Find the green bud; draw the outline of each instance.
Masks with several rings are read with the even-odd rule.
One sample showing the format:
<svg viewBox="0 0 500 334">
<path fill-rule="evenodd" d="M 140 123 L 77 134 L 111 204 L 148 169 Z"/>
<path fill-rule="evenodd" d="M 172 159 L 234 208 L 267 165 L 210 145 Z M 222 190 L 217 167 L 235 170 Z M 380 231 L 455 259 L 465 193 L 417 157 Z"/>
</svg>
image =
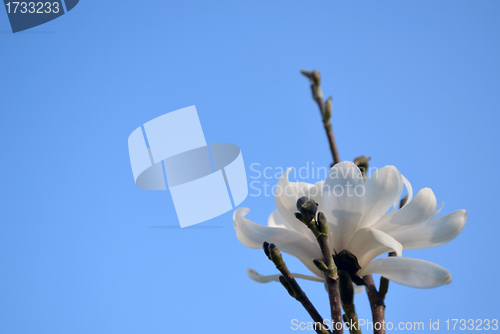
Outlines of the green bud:
<svg viewBox="0 0 500 334">
<path fill-rule="evenodd" d="M 297 212 L 293 214 L 295 215 L 295 217 L 302 222 L 306 224 L 308 224 L 305 221 L 305 219 L 301 213 Z"/>
<path fill-rule="evenodd" d="M 320 271 L 324 272 L 328 271 L 328 268 L 322 259 L 313 259 L 313 262 Z"/>
<path fill-rule="evenodd" d="M 295 293 L 294 291 L 286 280 L 283 275 L 280 275 L 279 278 L 280 283 L 282 284 L 290 295 L 291 297 L 296 298 Z"/>
<path fill-rule="evenodd" d="M 309 198 L 304 196 L 305 197 L 301 197 L 298 199 L 296 204 L 297 210 L 301 211 L 302 207 L 309 201 Z"/>
<path fill-rule="evenodd" d="M 305 76 L 312 82 L 313 80 L 312 72 L 307 70 L 301 69 L 301 73 Z"/>
<path fill-rule="evenodd" d="M 318 205 L 316 202 L 306 197 L 302 197 L 298 199 L 297 204 L 297 208 L 300 212 L 302 215 L 302 219 L 300 220 L 307 224 L 312 221 L 315 217 L 317 211 Z"/>
<path fill-rule="evenodd" d="M 366 179 L 367 171 L 369 166 L 368 162 L 372 159 L 369 157 L 364 156 L 360 156 L 356 158 L 355 157 L 354 164 L 356 164 L 362 173 L 363 177 L 366 183 Z"/>
<path fill-rule="evenodd" d="M 277 267 L 283 264 L 283 261 L 282 256 L 279 250 L 275 244 L 271 243 L 269 246 L 268 250 L 270 254 L 270 258 L 272 261 Z"/>
<path fill-rule="evenodd" d="M 332 98 L 330 97 L 326 100 L 325 105 L 325 112 L 323 118 L 323 122 L 325 123 L 329 121 L 331 117 L 332 109 Z"/>
<path fill-rule="evenodd" d="M 320 84 L 321 78 L 320 73 L 316 70 L 310 71 L 302 69 L 301 72 L 301 73 L 309 79 L 313 84 L 318 85 Z"/>
<path fill-rule="evenodd" d="M 321 81 L 321 77 L 319 71 L 318 71 L 314 69 L 312 72 L 312 80 L 314 84 L 319 85 Z"/>
<path fill-rule="evenodd" d="M 319 212 L 317 216 L 317 227 L 320 233 L 327 234 L 328 232 L 328 224 L 327 219 L 323 212 Z"/>
</svg>

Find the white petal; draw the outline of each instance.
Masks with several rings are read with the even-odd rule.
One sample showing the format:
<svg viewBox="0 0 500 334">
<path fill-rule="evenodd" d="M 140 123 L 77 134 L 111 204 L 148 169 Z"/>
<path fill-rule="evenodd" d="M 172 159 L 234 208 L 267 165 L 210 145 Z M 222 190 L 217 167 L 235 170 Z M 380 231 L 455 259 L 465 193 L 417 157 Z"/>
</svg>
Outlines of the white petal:
<svg viewBox="0 0 500 334">
<path fill-rule="evenodd" d="M 346 248 L 356 256 L 361 267 L 365 267 L 371 261 L 376 257 L 384 253 L 395 251 L 398 256 L 402 256 L 402 252 L 403 246 L 397 240 L 385 233 L 369 227 L 358 230 L 354 235 Z"/>
<path fill-rule="evenodd" d="M 247 208 L 238 208 L 233 215 L 234 227 L 236 231 L 239 241 L 246 246 L 252 248 L 257 249 L 261 248 L 264 241 L 276 244 L 281 252 L 287 253 L 296 257 L 310 270 L 315 274 L 322 277 L 322 273 L 317 269 L 312 260 L 317 258 L 321 258 L 322 254 L 317 243 L 313 242 L 303 235 L 295 231 L 282 228 L 264 226 L 253 222 L 244 217 L 251 211 Z"/>
<path fill-rule="evenodd" d="M 286 220 L 280 213 L 276 208 L 270 215 L 268 219 L 268 226 L 271 227 L 287 228 L 292 229 L 289 225 L 289 224 Z"/>
<path fill-rule="evenodd" d="M 322 194 L 325 181 L 318 181 L 314 186 L 314 190 L 312 187 L 310 190 L 310 198 L 317 202 L 319 206 L 318 207 L 318 211 L 324 211 L 322 201 Z"/>
<path fill-rule="evenodd" d="M 404 185 L 406 186 L 408 194 L 407 193 L 408 197 L 407 200 L 405 204 L 405 205 L 409 204 L 413 197 L 413 192 L 412 187 L 409 181 L 402 175 Z M 397 207 L 399 207 L 399 201 L 396 206 Z"/>
<path fill-rule="evenodd" d="M 429 219 L 435 213 L 437 204 L 436 203 L 436 199 L 434 194 L 430 188 L 422 188 L 411 202 L 398 211 L 391 215 L 386 215 L 384 216 L 371 227 L 373 227 L 392 235 L 394 231 L 407 228 L 425 221 Z"/>
<path fill-rule="evenodd" d="M 360 220 L 358 228 L 367 227 L 371 226 L 382 217 L 401 196 L 404 187 L 403 178 L 395 166 L 386 166 L 375 171 L 365 183 L 365 190 L 363 214 Z"/>
<path fill-rule="evenodd" d="M 359 220 L 363 213 L 364 197 L 364 183 L 362 175 L 359 169 L 354 163 L 348 161 L 344 161 L 337 164 L 332 167 L 324 184 L 322 201 L 324 213 L 327 218 L 330 228 L 330 232 L 329 237 L 331 246 L 338 252 L 346 248 L 348 243 L 358 226 Z"/>
<path fill-rule="evenodd" d="M 446 269 L 436 264 L 421 260 L 409 258 L 388 257 L 378 259 L 372 262 L 358 273 L 359 276 L 364 276 L 370 274 L 379 274 L 394 282 L 407 286 L 417 288 L 432 288 L 451 283 L 452 279 L 450 272 Z"/>
<path fill-rule="evenodd" d="M 441 211 L 444 206 L 444 202 L 443 201 L 441 205 L 429 219 L 430 221 L 430 219 L 434 219 Z"/>
<path fill-rule="evenodd" d="M 287 228 L 290 228 L 304 235 L 312 241 L 315 241 L 315 238 L 311 231 L 300 221 L 293 214 L 298 211 L 296 205 L 298 198 L 305 196 L 310 197 L 316 189 L 315 185 L 303 182 L 290 182 L 288 179 L 288 175 L 291 169 L 288 169 L 279 179 L 275 192 L 275 201 L 277 208 L 281 214 L 288 222 Z"/>
<path fill-rule="evenodd" d="M 407 190 L 407 198 L 405 203 L 403 206 L 407 205 L 412 199 L 413 193 L 412 187 L 410 183 L 404 176 L 405 175 L 401 175 L 403 182 L 403 183 Z M 398 198 L 394 203 L 393 206 L 393 210 L 392 210 L 387 214 L 393 214 L 399 210 L 401 201 L 402 198 Z"/>
<path fill-rule="evenodd" d="M 279 276 L 281 276 L 281 274 L 268 275 L 261 275 L 256 272 L 256 271 L 250 268 L 247 268 L 247 275 L 253 280 L 259 283 L 279 282 Z M 324 279 L 320 278 L 316 276 L 305 275 L 296 273 L 292 273 L 292 274 L 296 279 L 298 278 L 306 280 L 314 281 L 319 282 L 324 282 Z"/>
<path fill-rule="evenodd" d="M 457 210 L 457 211 L 435 219 L 424 222 L 418 225 L 401 231 L 397 231 L 391 235 L 403 244 L 404 249 L 420 249 L 440 246 L 449 242 L 457 237 L 461 232 L 466 222 L 467 216 L 467 210 Z"/>
</svg>

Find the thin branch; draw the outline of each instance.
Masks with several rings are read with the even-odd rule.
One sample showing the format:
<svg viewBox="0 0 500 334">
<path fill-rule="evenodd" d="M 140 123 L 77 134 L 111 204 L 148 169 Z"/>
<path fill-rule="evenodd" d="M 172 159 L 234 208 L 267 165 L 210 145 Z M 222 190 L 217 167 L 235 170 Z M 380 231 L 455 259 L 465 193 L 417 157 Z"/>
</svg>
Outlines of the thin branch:
<svg viewBox="0 0 500 334">
<path fill-rule="evenodd" d="M 367 286 L 367 293 L 369 300 L 372 312 L 372 318 L 374 327 L 374 334 L 385 334 L 385 305 L 383 299 L 377 290 L 373 279 L 371 275 L 367 275 L 363 277 L 363 278 Z"/>
<path fill-rule="evenodd" d="M 337 272 L 330 249 L 329 243 L 326 234 L 321 233 L 317 238 L 321 250 L 323 255 L 323 259 L 328 269 L 324 274 L 328 292 L 332 319 L 333 333 L 339 334 L 343 334 L 343 325 L 339 331 L 334 324 L 341 323 L 342 325 L 342 313 L 340 300 L 339 285 L 339 278 Z"/>
<path fill-rule="evenodd" d="M 362 334 L 357 315 L 355 309 L 354 304 L 350 304 L 352 305 L 343 305 L 345 313 L 344 316 L 344 320 L 348 325 L 350 334 Z"/>
<path fill-rule="evenodd" d="M 315 322 L 315 331 L 319 334 L 331 334 L 331 332 L 326 329 L 324 320 L 299 285 L 287 267 L 278 248 L 273 244 L 264 243 L 263 248 L 268 257 L 276 266 L 283 276 L 280 277 L 280 281 L 285 288 L 286 288 L 290 295 L 300 302 Z"/>
<path fill-rule="evenodd" d="M 297 218 L 303 222 L 309 228 L 316 238 L 320 247 L 323 257 L 323 261 L 314 260 L 315 265 L 323 272 L 328 292 L 330 305 L 333 331 L 334 334 L 343 334 L 342 312 L 341 308 L 339 286 L 339 278 L 335 264 L 331 253 L 327 235 L 328 235 L 328 224 L 325 216 L 322 212 L 316 213 L 318 204 L 306 197 L 301 197 L 297 203 L 297 207 L 301 212 L 295 214 Z M 337 323 L 341 324 L 340 329 L 337 328 Z"/>
<path fill-rule="evenodd" d="M 318 105 L 327 137 L 332 155 L 333 161 L 332 166 L 340 162 L 340 159 L 332 127 L 330 120 L 332 109 L 332 100 L 330 96 L 326 101 L 323 100 L 323 96 L 321 88 L 321 78 L 320 74 L 317 70 L 309 71 L 305 70 L 301 70 L 301 73 L 306 76 L 310 80 L 313 99 L 315 100 Z"/>
</svg>

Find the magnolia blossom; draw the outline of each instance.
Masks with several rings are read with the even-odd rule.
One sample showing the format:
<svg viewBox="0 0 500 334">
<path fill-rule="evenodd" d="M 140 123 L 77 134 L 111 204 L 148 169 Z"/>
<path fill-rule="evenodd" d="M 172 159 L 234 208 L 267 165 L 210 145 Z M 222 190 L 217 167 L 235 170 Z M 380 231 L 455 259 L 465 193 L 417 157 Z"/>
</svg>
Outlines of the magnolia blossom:
<svg viewBox="0 0 500 334">
<path fill-rule="evenodd" d="M 421 260 L 402 257 L 402 250 L 428 248 L 442 245 L 454 239 L 462 230 L 466 221 L 467 211 L 462 209 L 435 219 L 442 207 L 438 209 L 435 195 L 430 188 L 422 188 L 413 199 L 411 184 L 393 165 L 377 169 L 365 183 L 359 168 L 351 162 L 343 161 L 332 167 L 326 180 L 313 184 L 301 182 L 289 182 L 288 177 L 289 170 L 283 174 L 279 180 L 275 193 L 276 210 L 272 212 L 268 220 L 268 226 L 257 224 L 244 217 L 251 211 L 245 207 L 234 211 L 234 225 L 239 241 L 249 248 L 261 248 L 264 241 L 276 244 L 281 251 L 297 257 L 315 276 L 298 275 L 299 278 L 323 281 L 323 276 L 313 263 L 313 259 L 323 258 L 316 239 L 310 230 L 294 216 L 297 200 L 305 195 L 319 204 L 318 210 L 324 213 L 328 221 L 330 246 L 338 253 L 346 249 L 356 256 L 361 267 L 357 275 L 379 274 L 399 284 L 417 288 L 431 288 L 451 283 L 451 275 L 448 270 L 436 264 Z M 260 282 L 266 282 L 277 279 L 278 275 L 262 276 L 249 268 L 248 273 L 251 278 Z M 404 185 L 407 189 L 408 199 L 402 208 L 398 209 Z M 397 257 L 376 257 L 389 252 L 395 252 Z"/>
</svg>

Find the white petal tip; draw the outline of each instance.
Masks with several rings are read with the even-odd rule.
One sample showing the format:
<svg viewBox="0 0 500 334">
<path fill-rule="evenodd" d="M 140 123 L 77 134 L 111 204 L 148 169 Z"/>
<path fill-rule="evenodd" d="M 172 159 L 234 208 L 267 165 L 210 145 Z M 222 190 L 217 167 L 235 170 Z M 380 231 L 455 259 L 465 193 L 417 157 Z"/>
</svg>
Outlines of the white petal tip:
<svg viewBox="0 0 500 334">
<path fill-rule="evenodd" d="M 251 209 L 242 207 L 235 210 L 233 214 L 233 226 L 236 228 L 238 224 L 239 221 L 247 215 L 250 211 L 250 210 Z"/>
<path fill-rule="evenodd" d="M 258 274 L 256 271 L 250 268 L 247 268 L 247 274 L 249 278 L 256 282 L 261 283 L 268 283 L 274 281 L 275 281 L 275 276 L 278 276 L 276 275 L 272 275 L 266 276 Z"/>
</svg>

